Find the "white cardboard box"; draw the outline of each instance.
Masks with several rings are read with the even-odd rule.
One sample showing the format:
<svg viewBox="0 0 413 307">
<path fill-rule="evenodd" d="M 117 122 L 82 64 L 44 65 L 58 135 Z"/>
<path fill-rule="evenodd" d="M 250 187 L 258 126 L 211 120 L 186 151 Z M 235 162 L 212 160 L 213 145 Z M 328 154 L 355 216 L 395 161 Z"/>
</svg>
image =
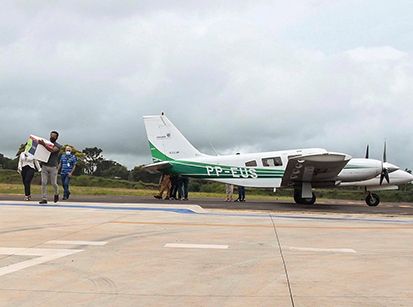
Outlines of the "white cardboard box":
<svg viewBox="0 0 413 307">
<path fill-rule="evenodd" d="M 40 139 L 43 139 L 47 146 L 53 147 L 54 145 L 49 141 L 43 138 L 34 135 L 30 135 L 29 140 L 28 138 L 27 144 L 25 150 L 28 153 L 34 156 L 34 160 L 35 159 L 42 162 L 47 162 L 50 156 L 50 152 L 42 145 L 38 143 Z"/>
</svg>

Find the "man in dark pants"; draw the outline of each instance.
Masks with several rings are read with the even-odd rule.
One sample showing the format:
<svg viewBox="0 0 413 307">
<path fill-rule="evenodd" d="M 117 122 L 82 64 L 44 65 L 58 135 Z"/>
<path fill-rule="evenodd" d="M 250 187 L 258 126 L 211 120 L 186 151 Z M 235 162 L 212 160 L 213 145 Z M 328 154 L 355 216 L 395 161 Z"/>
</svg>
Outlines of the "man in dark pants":
<svg viewBox="0 0 413 307">
<path fill-rule="evenodd" d="M 182 197 L 184 201 L 188 200 L 188 190 L 189 178 L 187 177 L 181 177 L 181 183 Z"/>
<path fill-rule="evenodd" d="M 238 192 L 238 199 L 234 201 L 236 202 L 245 202 L 245 187 L 243 186 L 237 186 Z"/>
<path fill-rule="evenodd" d="M 58 202 L 59 198 L 59 188 L 57 184 L 58 166 L 59 162 L 58 158 L 59 152 L 62 147 L 57 141 L 59 134 L 57 131 L 52 131 L 50 134 L 50 141 L 54 146 L 49 146 L 41 139 L 39 142 L 40 145 L 42 145 L 51 153 L 47 163 L 42 163 L 41 165 L 42 169 L 41 174 L 41 181 L 42 199 L 38 204 L 47 204 L 47 185 L 49 176 L 52 185 L 54 189 L 54 203 Z"/>
<path fill-rule="evenodd" d="M 181 197 L 181 192 L 180 179 L 179 175 L 178 175 L 175 174 L 171 176 L 171 199 L 177 200 L 179 199 L 180 201 Z"/>
</svg>

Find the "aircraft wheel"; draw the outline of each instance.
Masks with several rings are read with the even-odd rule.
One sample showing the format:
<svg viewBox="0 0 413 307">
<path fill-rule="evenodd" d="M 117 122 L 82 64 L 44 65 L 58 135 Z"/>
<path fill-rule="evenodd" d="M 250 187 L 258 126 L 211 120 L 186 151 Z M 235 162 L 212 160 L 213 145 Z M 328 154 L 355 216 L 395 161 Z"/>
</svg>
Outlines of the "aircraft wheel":
<svg viewBox="0 0 413 307">
<path fill-rule="evenodd" d="M 303 199 L 305 204 L 312 205 L 316 202 L 316 197 L 314 193 L 312 193 L 312 198 L 307 198 Z"/>
<path fill-rule="evenodd" d="M 315 203 L 316 201 L 316 197 L 314 193 L 312 193 L 312 198 L 301 198 L 301 191 L 299 190 L 295 190 L 294 193 L 294 199 L 297 204 L 304 204 L 311 205 Z"/>
<path fill-rule="evenodd" d="M 370 206 L 378 206 L 380 202 L 380 199 L 378 195 L 373 193 L 371 193 L 367 195 L 365 200 L 367 205 Z"/>
<path fill-rule="evenodd" d="M 301 192 L 300 190 L 294 190 L 294 199 L 295 203 L 300 204 L 302 203 Z"/>
</svg>

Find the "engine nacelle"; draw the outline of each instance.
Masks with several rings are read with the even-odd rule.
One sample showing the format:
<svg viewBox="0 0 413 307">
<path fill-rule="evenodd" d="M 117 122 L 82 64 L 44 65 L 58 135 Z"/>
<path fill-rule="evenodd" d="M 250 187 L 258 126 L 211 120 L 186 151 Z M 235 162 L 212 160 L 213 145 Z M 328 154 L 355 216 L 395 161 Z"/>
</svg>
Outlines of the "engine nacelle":
<svg viewBox="0 0 413 307">
<path fill-rule="evenodd" d="M 367 180 L 375 177 L 381 174 L 382 168 L 382 162 L 378 160 L 371 159 L 357 158 L 352 158 L 344 168 L 339 174 L 336 179 L 342 182 L 351 182 Z"/>
</svg>

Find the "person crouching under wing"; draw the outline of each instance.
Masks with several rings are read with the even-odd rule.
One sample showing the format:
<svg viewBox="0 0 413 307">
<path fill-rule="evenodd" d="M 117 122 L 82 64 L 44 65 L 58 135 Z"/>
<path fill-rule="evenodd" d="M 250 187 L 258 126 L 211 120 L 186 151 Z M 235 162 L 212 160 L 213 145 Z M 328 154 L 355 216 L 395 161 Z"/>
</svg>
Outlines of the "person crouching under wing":
<svg viewBox="0 0 413 307">
<path fill-rule="evenodd" d="M 164 199 L 168 199 L 170 198 L 171 186 L 172 186 L 171 181 L 171 175 L 169 174 L 162 174 L 160 181 L 159 194 L 154 196 L 154 197 L 158 199 L 162 199 L 163 197 L 164 192 L 166 192 L 166 198 Z"/>
</svg>

